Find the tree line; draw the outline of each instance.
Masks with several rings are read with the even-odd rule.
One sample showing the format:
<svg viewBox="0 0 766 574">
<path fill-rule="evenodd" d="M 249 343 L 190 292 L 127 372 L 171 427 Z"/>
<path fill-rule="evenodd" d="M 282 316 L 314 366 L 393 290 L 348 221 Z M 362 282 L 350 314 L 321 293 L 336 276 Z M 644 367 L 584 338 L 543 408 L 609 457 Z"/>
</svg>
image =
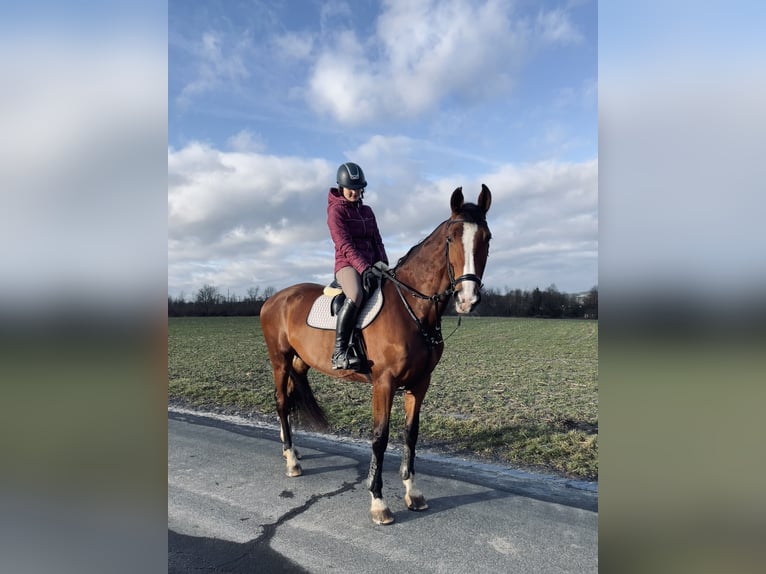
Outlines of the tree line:
<svg viewBox="0 0 766 574">
<path fill-rule="evenodd" d="M 598 289 L 596 285 L 585 293 L 570 294 L 559 291 L 554 284 L 543 290 L 536 287 L 532 290 L 507 289 L 504 293 L 496 289 L 483 290 L 481 303 L 472 314 L 480 316 L 512 317 L 565 318 L 598 319 Z M 203 285 L 190 301 L 182 294 L 175 297 L 168 297 L 168 317 L 191 316 L 259 316 L 263 303 L 277 291 L 272 286 L 262 290 L 258 287 L 249 288 L 244 297 L 229 294 L 223 295 L 219 289 L 212 285 Z M 447 315 L 455 315 L 454 305 L 449 305 L 446 312 Z"/>
</svg>

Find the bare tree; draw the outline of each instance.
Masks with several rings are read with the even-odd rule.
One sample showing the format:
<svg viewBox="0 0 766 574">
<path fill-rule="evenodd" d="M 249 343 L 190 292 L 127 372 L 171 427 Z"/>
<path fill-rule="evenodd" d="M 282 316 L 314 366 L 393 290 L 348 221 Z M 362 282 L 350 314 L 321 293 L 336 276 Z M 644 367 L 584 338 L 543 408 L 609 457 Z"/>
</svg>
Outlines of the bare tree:
<svg viewBox="0 0 766 574">
<path fill-rule="evenodd" d="M 206 284 L 198 290 L 194 301 L 199 304 L 205 304 L 207 305 L 217 303 L 221 298 L 218 288 L 212 285 Z"/>
<path fill-rule="evenodd" d="M 195 300 L 195 304 L 200 308 L 205 315 L 209 315 L 214 308 L 214 306 L 222 301 L 222 296 L 216 286 L 205 284 L 197 293 Z"/>
<path fill-rule="evenodd" d="M 254 302 L 258 300 L 260 295 L 260 288 L 256 286 L 257 287 L 252 287 L 248 288 L 246 300 L 250 302 Z"/>
</svg>

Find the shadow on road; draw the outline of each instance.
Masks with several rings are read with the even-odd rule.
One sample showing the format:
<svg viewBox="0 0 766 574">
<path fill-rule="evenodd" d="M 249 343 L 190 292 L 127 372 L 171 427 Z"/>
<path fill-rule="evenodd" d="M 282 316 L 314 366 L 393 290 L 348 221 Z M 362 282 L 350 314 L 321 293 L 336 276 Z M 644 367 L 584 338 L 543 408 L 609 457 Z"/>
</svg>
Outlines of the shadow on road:
<svg viewBox="0 0 766 574">
<path fill-rule="evenodd" d="M 442 512 L 447 511 L 464 506 L 477 503 L 502 499 L 515 496 L 513 493 L 502 491 L 493 490 L 485 492 L 460 495 L 438 497 L 432 498 L 427 497 L 428 509 L 424 511 L 405 511 L 396 513 L 396 520 L 403 523 L 415 520 L 423 520 L 436 515 Z"/>
<path fill-rule="evenodd" d="M 353 469 L 358 468 L 358 464 L 347 464 L 345 465 L 338 465 L 318 467 L 308 467 L 303 466 L 303 476 L 309 476 L 313 475 L 320 474 L 327 472 L 337 471 L 343 469 Z M 304 459 L 302 457 L 301 461 L 302 463 Z"/>
<path fill-rule="evenodd" d="M 300 574 L 309 572 L 271 548 L 268 543 L 268 538 L 263 536 L 245 543 L 239 543 L 212 538 L 187 536 L 168 529 L 168 573 L 186 574 L 190 572 L 201 571 L 208 573 L 248 573 L 259 572 Z"/>
<path fill-rule="evenodd" d="M 486 492 L 451 496 L 431 498 L 428 501 L 429 508 L 426 512 L 429 514 L 436 514 L 440 512 L 476 503 L 502 499 L 514 496 L 513 494 L 505 491 L 492 490 Z"/>
</svg>

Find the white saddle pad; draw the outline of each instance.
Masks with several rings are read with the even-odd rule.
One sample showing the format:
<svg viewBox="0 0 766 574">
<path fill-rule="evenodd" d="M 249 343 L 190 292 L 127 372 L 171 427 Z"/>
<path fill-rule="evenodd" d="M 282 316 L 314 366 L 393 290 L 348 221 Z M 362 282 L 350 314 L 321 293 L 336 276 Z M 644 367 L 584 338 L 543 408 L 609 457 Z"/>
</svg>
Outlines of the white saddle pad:
<svg viewBox="0 0 766 574">
<path fill-rule="evenodd" d="M 337 317 L 331 315 L 331 307 L 332 297 L 323 294 L 316 299 L 307 317 L 307 325 L 320 329 L 335 330 L 336 327 Z M 357 318 L 357 327 L 364 329 L 367 326 L 375 319 L 383 305 L 383 298 L 382 291 L 379 287 L 368 300 L 364 304 Z"/>
</svg>

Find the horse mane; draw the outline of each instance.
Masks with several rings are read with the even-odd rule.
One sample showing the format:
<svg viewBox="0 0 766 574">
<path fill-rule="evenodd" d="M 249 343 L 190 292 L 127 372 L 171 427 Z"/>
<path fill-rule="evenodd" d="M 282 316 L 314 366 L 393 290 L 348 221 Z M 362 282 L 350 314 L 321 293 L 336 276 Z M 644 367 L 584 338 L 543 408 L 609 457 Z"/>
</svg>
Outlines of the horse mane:
<svg viewBox="0 0 766 574">
<path fill-rule="evenodd" d="M 449 219 L 442 222 L 427 236 L 418 243 L 409 249 L 407 253 L 398 260 L 394 269 L 397 269 L 418 251 L 422 248 L 423 244 L 436 233 L 439 229 L 452 221 L 458 220 L 470 223 L 486 226 L 486 213 L 474 203 L 464 203 L 459 213 Z"/>
<path fill-rule="evenodd" d="M 438 230 L 446 224 L 450 220 L 446 220 L 438 225 L 433 231 L 418 243 L 409 249 L 407 253 L 398 260 L 396 265 L 393 269 L 397 269 L 416 253 L 420 250 L 427 240 L 433 236 Z"/>
</svg>

